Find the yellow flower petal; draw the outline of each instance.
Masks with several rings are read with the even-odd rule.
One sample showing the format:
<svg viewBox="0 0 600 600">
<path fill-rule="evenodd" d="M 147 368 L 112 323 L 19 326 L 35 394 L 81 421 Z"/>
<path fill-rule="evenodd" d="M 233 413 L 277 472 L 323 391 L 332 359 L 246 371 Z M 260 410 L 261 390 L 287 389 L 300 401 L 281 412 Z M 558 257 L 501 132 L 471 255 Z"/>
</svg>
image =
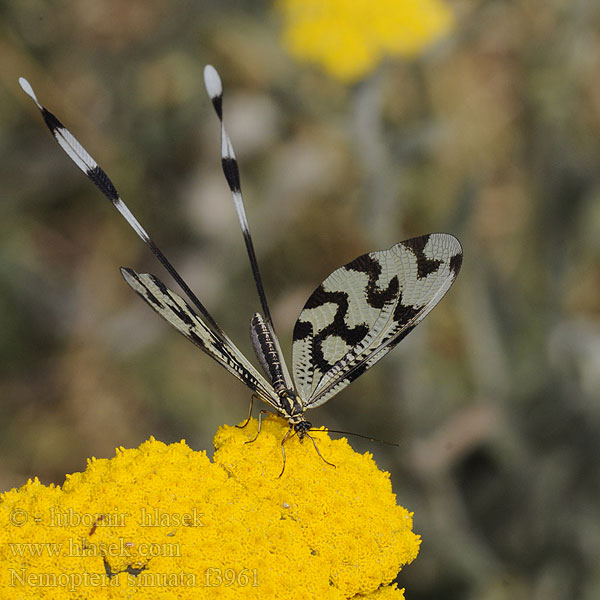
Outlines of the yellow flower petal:
<svg viewBox="0 0 600 600">
<path fill-rule="evenodd" d="M 449 7 L 441 0 L 380 0 L 376 2 L 365 0 L 278 0 L 277 5 L 284 22 L 282 36 L 284 44 L 297 59 L 319 64 L 330 74 L 345 82 L 352 82 L 364 77 L 373 70 L 384 56 L 400 57 L 416 55 L 448 32 L 454 23 Z"/>
<path fill-rule="evenodd" d="M 223 426 L 215 437 L 215 454 L 212 463 L 204 452 L 193 452 L 184 442 L 166 445 L 151 438 L 137 449 L 118 449 L 114 459 L 90 459 L 86 471 L 69 476 L 62 487 L 44 486 L 37 480 L 0 495 L 0 597 L 71 598 L 75 592 L 78 598 L 297 598 L 342 599 L 361 594 L 380 599 L 404 597 L 391 583 L 400 568 L 415 558 L 421 540 L 412 531 L 412 515 L 396 504 L 388 474 L 378 470 L 370 455 L 355 454 L 344 439 L 332 441 L 324 431 L 311 432 L 322 456 L 336 467 L 330 466 L 319 457 L 309 438 L 301 443 L 295 435 L 285 442 L 286 464 L 283 476 L 278 478 L 282 465 L 281 441 L 287 431 L 288 423 L 278 418 L 268 418 L 255 442 L 246 443 L 256 435 L 256 420 L 243 429 Z"/>
</svg>

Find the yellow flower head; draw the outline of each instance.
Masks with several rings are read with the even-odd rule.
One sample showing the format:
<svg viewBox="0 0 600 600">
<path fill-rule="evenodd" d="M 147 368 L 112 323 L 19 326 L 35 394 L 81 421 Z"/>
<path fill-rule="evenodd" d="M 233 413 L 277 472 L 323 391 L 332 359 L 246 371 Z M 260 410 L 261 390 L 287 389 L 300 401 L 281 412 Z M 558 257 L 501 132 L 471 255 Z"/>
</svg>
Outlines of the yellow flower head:
<svg viewBox="0 0 600 600">
<path fill-rule="evenodd" d="M 372 71 L 384 56 L 414 56 L 449 31 L 454 22 L 452 14 L 443 0 L 370 0 L 278 0 L 278 5 L 284 21 L 283 41 L 289 51 L 299 59 L 319 64 L 332 75 L 346 82 L 354 82 Z"/>
<path fill-rule="evenodd" d="M 217 432 L 213 462 L 204 453 L 191 450 L 184 442 L 166 445 L 151 438 L 137 449 L 118 449 L 114 459 L 89 459 L 86 471 L 68 476 L 63 487 L 43 486 L 37 479 L 0 496 L 0 598 L 101 598 L 204 599 L 346 599 L 361 594 L 381 600 L 404 598 L 402 592 L 389 584 L 402 566 L 414 560 L 421 540 L 412 531 L 412 516 L 394 501 L 388 474 L 378 470 L 370 455 L 355 454 L 344 439 L 332 441 L 325 432 L 311 432 L 323 456 L 337 467 L 328 466 L 317 454 L 309 440 L 292 437 L 285 442 L 287 460 L 284 475 L 278 478 L 282 464 L 280 443 L 289 425 L 276 417 L 265 420 L 256 441 L 246 444 L 256 433 L 256 420 L 244 429 L 224 426 Z"/>
</svg>

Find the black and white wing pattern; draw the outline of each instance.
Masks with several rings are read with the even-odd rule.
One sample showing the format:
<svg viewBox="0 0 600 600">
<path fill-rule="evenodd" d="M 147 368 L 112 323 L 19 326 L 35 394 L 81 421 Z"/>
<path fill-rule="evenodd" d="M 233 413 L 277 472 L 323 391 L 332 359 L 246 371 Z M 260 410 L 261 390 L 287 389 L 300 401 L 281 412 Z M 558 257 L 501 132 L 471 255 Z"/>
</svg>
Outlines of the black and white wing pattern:
<svg viewBox="0 0 600 600">
<path fill-rule="evenodd" d="M 313 408 L 326 402 L 383 357 L 400 341 L 433 309 L 450 287 L 458 274 L 462 261 L 462 249 L 457 239 L 449 234 L 436 233 L 413 238 L 399 243 L 387 250 L 365 254 L 333 272 L 312 294 L 306 303 L 296 323 L 293 334 L 292 368 L 297 391 L 305 408 Z"/>
<path fill-rule="evenodd" d="M 153 274 L 140 274 L 129 268 L 121 268 L 122 276 L 131 288 L 154 310 L 178 331 L 256 393 L 261 399 L 275 408 L 278 408 L 278 398 L 272 387 L 247 359 L 244 355 L 230 340 L 226 342 L 218 337 L 194 311 L 183 298 L 171 290 Z"/>
</svg>

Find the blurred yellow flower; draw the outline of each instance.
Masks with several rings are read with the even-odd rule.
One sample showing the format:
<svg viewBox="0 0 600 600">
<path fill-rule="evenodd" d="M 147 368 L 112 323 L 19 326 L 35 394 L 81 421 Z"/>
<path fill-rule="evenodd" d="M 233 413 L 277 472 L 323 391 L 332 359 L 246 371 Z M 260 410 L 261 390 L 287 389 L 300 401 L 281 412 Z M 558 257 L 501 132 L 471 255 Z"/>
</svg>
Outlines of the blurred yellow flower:
<svg viewBox="0 0 600 600">
<path fill-rule="evenodd" d="M 204 599 L 347 599 L 359 594 L 378 600 L 402 600 L 403 592 L 390 584 L 401 567 L 416 558 L 420 540 L 412 531 L 412 516 L 395 502 L 388 474 L 378 470 L 370 454 L 360 455 L 351 450 L 345 439 L 332 441 L 325 432 L 313 433 L 322 454 L 338 467 L 334 469 L 319 458 L 310 442 L 301 444 L 296 436 L 286 442 L 287 461 L 284 475 L 279 479 L 282 458 L 279 444 L 289 425 L 279 418 L 268 418 L 255 442 L 244 444 L 256 434 L 256 420 L 244 429 L 224 426 L 216 434 L 213 462 L 202 452 L 192 451 L 184 442 L 166 445 L 151 438 L 137 449 L 118 449 L 114 459 L 89 459 L 86 471 L 69 476 L 62 487 L 42 485 L 37 479 L 0 496 L 0 598 L 101 598 Z"/>
<path fill-rule="evenodd" d="M 454 23 L 453 15 L 443 0 L 276 0 L 284 21 L 283 39 L 286 47 L 296 58 L 319 64 L 332 75 L 346 82 L 353 82 L 362 78 L 386 56 L 414 56 L 448 32 Z"/>
</svg>

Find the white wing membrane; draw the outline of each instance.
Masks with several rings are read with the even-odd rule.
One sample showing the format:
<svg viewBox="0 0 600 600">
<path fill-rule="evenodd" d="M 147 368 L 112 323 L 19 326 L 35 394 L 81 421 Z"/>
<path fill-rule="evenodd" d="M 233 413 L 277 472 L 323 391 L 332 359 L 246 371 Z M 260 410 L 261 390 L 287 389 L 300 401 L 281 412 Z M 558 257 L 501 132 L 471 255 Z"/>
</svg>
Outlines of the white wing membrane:
<svg viewBox="0 0 600 600">
<path fill-rule="evenodd" d="M 363 255 L 332 273 L 312 294 L 301 313 L 294 329 L 293 342 L 293 371 L 297 390 L 306 408 L 318 406 L 331 398 L 383 357 L 421 321 L 441 299 L 456 278 L 462 261 L 462 250 L 457 239 L 447 234 L 430 234 L 401 242 L 388 250 Z"/>
<path fill-rule="evenodd" d="M 233 375 L 253 390 L 266 402 L 278 409 L 278 399 L 271 386 L 245 357 L 239 349 L 228 339 L 226 344 L 216 336 L 214 332 L 210 329 L 181 297 L 166 286 L 156 277 L 150 274 L 139 274 L 131 269 L 122 268 L 121 272 L 126 282 L 163 318 L 188 339 L 214 359 Z"/>
</svg>

